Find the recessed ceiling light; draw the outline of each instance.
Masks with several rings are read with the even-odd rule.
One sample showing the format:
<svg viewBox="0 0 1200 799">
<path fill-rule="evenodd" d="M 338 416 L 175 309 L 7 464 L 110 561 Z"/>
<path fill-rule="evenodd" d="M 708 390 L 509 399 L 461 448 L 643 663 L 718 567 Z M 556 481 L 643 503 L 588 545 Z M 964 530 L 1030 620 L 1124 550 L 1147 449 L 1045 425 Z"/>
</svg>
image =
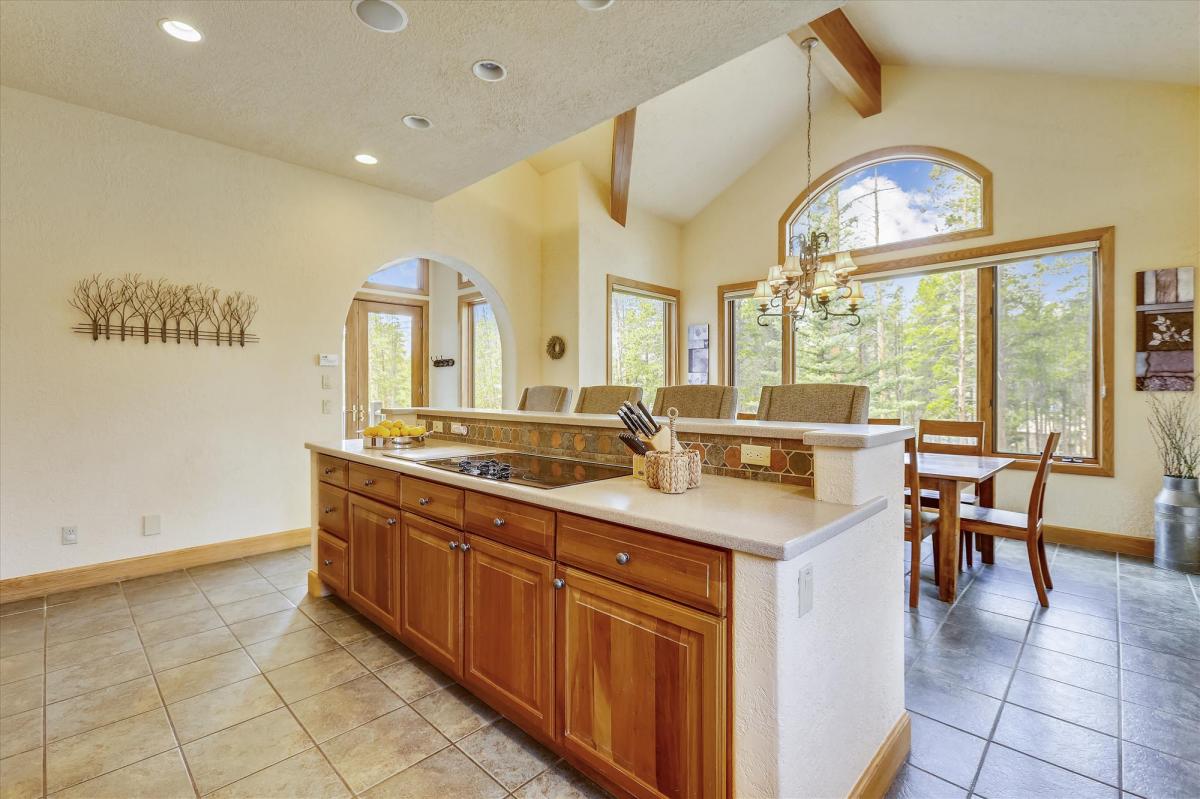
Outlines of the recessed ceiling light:
<svg viewBox="0 0 1200 799">
<path fill-rule="evenodd" d="M 352 10 L 361 22 L 376 31 L 388 33 L 394 33 L 404 30 L 408 23 L 408 17 L 406 13 L 401 7 L 391 0 L 352 0 Z"/>
<path fill-rule="evenodd" d="M 491 60 L 482 60 L 475 63 L 472 68 L 473 74 L 480 79 L 487 82 L 497 82 L 505 79 L 507 75 L 507 70 L 503 65 Z"/>
<path fill-rule="evenodd" d="M 601 11 L 607 9 L 613 5 L 614 0 L 576 0 L 579 6 L 590 11 Z"/>
<path fill-rule="evenodd" d="M 408 127 L 414 129 L 423 130 L 432 127 L 431 121 L 426 117 L 418 115 L 407 115 L 402 118 L 403 123 Z"/>
<path fill-rule="evenodd" d="M 169 19 L 164 19 L 159 21 L 159 27 L 166 33 L 175 38 L 186 42 L 193 43 L 201 41 L 203 37 L 199 30 L 188 24 L 179 20 Z"/>
<path fill-rule="evenodd" d="M 360 164 L 369 165 L 374 165 L 378 163 L 378 159 L 372 155 L 364 153 L 361 153 L 354 156 L 354 160 Z"/>
</svg>

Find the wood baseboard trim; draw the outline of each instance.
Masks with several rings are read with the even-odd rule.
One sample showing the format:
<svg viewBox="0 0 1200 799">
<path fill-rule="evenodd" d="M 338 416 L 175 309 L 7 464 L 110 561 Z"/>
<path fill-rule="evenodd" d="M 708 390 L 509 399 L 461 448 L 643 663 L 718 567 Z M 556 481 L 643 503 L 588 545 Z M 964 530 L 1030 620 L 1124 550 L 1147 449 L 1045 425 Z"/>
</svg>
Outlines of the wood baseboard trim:
<svg viewBox="0 0 1200 799">
<path fill-rule="evenodd" d="M 880 799 L 886 795 L 900 768 L 909 754 L 911 741 L 911 721 L 908 712 L 904 712 L 887 735 L 872 759 L 849 793 L 850 799 Z"/>
<path fill-rule="evenodd" d="M 1154 556 L 1155 542 L 1153 538 L 1087 530 L 1062 526 L 1044 525 L 1043 530 L 1045 541 L 1100 551 L 1150 558 Z"/>
<path fill-rule="evenodd" d="M 311 529 L 306 527 L 298 529 L 244 538 L 61 570 L 46 572 L 0 580 L 0 602 L 8 602 L 183 569 L 231 559 L 267 553 L 302 546 L 311 541 Z"/>
</svg>

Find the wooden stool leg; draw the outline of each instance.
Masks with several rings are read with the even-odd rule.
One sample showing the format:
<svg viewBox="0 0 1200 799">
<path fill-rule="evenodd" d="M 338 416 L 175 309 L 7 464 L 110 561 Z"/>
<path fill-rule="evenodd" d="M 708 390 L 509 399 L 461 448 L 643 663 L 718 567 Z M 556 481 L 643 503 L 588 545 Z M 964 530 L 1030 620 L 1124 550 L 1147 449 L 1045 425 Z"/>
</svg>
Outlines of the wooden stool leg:
<svg viewBox="0 0 1200 799">
<path fill-rule="evenodd" d="M 1039 531 L 1038 540 L 1038 550 L 1041 570 L 1044 582 L 1047 589 L 1053 589 L 1053 583 L 1051 578 L 1046 554 L 1044 544 L 1044 537 Z"/>
<path fill-rule="evenodd" d="M 1042 562 L 1039 554 L 1038 537 L 1031 535 L 1027 540 L 1027 548 L 1030 567 L 1040 604 L 1044 607 L 1050 607 L 1042 572 Z"/>
<path fill-rule="evenodd" d="M 921 566 L 921 535 L 919 529 L 914 529 L 912 534 L 911 551 L 910 559 L 911 561 L 909 595 L 909 606 L 917 609 L 919 600 L 919 586 Z"/>
<path fill-rule="evenodd" d="M 965 551 L 966 563 L 968 568 L 973 567 L 974 563 L 973 534 L 970 532 L 962 531 L 964 553 Z"/>
<path fill-rule="evenodd" d="M 994 477 L 979 484 L 977 488 L 977 504 L 982 507 L 994 507 L 994 496 L 995 488 Z M 994 536 L 979 534 L 977 538 L 981 555 L 981 563 L 990 565 L 994 563 Z"/>
<path fill-rule="evenodd" d="M 938 554 L 940 551 L 939 547 L 940 535 L 940 530 L 935 530 L 932 536 L 932 543 L 934 555 L 933 561 L 934 581 L 936 585 L 941 585 L 940 564 Z"/>
</svg>

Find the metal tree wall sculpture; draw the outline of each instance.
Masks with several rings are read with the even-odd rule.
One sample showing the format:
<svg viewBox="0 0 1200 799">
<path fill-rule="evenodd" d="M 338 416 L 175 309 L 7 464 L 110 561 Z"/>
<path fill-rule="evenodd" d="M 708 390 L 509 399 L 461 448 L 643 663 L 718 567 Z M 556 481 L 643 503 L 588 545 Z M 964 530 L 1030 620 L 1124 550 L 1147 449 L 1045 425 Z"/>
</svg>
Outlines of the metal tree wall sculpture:
<svg viewBox="0 0 1200 799">
<path fill-rule="evenodd" d="M 91 335 L 93 341 L 111 340 L 115 334 L 121 340 L 137 337 L 148 344 L 152 336 L 165 343 L 172 337 L 177 344 L 187 339 L 197 347 L 201 341 L 245 345 L 260 340 L 248 330 L 258 311 L 257 299 L 240 291 L 223 296 L 217 289 L 201 284 L 177 285 L 162 278 L 149 279 L 135 273 L 127 273 L 117 278 L 104 278 L 98 273 L 81 279 L 75 284 L 69 303 L 86 317 L 87 322 L 75 325 L 72 331 Z"/>
</svg>

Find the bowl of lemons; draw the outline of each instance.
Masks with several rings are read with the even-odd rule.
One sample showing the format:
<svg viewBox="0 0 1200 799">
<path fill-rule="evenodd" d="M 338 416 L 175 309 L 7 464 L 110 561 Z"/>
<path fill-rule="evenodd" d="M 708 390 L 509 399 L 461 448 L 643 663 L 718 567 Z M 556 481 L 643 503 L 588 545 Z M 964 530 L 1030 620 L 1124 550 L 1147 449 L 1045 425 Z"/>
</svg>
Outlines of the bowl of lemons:
<svg viewBox="0 0 1200 799">
<path fill-rule="evenodd" d="M 383 420 L 375 425 L 368 427 L 361 431 L 365 448 L 387 448 L 391 449 L 423 446 L 427 431 L 424 425 L 410 425 L 398 420 Z"/>
</svg>

